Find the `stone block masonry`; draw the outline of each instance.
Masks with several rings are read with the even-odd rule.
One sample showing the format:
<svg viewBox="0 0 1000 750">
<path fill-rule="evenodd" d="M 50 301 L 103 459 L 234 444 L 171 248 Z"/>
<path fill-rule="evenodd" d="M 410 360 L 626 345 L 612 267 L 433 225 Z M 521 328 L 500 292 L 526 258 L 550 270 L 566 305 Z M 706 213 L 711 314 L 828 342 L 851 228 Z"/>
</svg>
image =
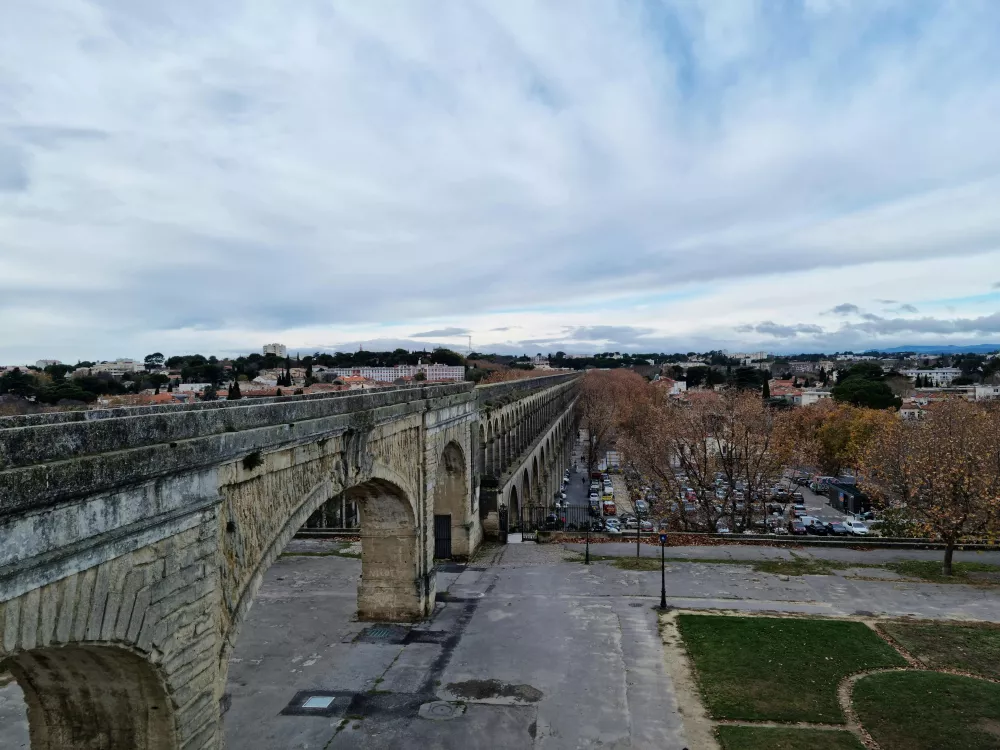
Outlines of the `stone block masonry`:
<svg viewBox="0 0 1000 750">
<path fill-rule="evenodd" d="M 430 612 L 434 602 L 435 516 L 448 516 L 452 557 L 471 556 L 482 537 L 479 501 L 487 422 L 501 414 L 519 414 L 517 439 L 551 462 L 557 454 L 553 418 L 565 415 L 573 380 L 556 375 L 481 393 L 466 383 L 317 396 L 113 410 L 0 419 L 0 669 L 10 669 L 27 697 L 32 750 L 221 748 L 220 704 L 231 650 L 267 568 L 317 507 L 342 493 L 358 503 L 362 519 L 362 575 L 358 593 L 359 617 L 382 620 L 417 620 Z"/>
</svg>

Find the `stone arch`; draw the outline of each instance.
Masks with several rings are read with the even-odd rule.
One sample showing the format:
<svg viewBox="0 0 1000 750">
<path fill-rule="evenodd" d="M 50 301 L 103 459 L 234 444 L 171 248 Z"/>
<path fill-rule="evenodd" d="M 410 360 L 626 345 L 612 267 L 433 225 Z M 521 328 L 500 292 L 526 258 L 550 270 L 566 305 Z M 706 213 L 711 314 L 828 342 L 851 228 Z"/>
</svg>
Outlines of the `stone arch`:
<svg viewBox="0 0 1000 750">
<path fill-rule="evenodd" d="M 531 500 L 531 493 L 533 486 L 531 482 L 529 472 L 527 468 L 522 471 L 521 482 L 521 488 L 520 493 L 522 501 L 530 504 Z"/>
<path fill-rule="evenodd" d="M 466 498 L 472 498 L 469 490 L 465 456 L 460 446 L 452 440 L 445 447 L 438 460 L 435 478 L 433 512 L 435 516 L 444 515 L 450 516 L 451 537 L 451 553 L 453 557 L 468 557 L 471 551 L 469 547 L 469 531 L 465 521 L 470 510 L 466 506 Z"/>
<path fill-rule="evenodd" d="M 537 491 L 539 484 L 539 476 L 538 457 L 537 454 L 532 457 L 531 476 L 531 481 L 530 486 Z M 532 502 L 538 498 L 532 497 Z"/>
<path fill-rule="evenodd" d="M 10 670 L 24 694 L 28 711 L 31 750 L 173 750 L 178 746 L 174 710 L 158 667 L 145 657 L 125 648 L 109 645 L 76 644 L 66 646 L 31 649 L 17 653 L 0 663 L 0 668 Z"/>
<path fill-rule="evenodd" d="M 477 453 L 478 457 L 476 468 L 476 472 L 481 475 L 487 473 L 487 454 L 488 438 L 485 424 L 480 423 L 478 432 L 479 440 Z"/>
<path fill-rule="evenodd" d="M 508 529 L 515 527 L 519 527 L 520 519 L 520 496 L 516 484 L 512 484 L 509 491 L 508 500 Z"/>
</svg>

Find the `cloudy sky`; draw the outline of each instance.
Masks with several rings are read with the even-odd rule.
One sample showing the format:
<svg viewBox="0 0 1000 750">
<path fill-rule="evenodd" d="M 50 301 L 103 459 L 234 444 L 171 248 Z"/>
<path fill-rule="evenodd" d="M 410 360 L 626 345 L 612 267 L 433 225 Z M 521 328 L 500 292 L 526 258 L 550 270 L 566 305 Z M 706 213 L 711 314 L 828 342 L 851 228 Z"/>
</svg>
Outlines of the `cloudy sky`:
<svg viewBox="0 0 1000 750">
<path fill-rule="evenodd" d="M 429 344 L 503 351 L 683 350 L 716 348 L 797 351 L 928 343 L 1000 342 L 1000 4 L 993 0 L 648 0 L 406 0 L 257 0 L 34 0 L 0 5 L 0 362 L 243 351 L 277 340 L 296 350 Z"/>
</svg>

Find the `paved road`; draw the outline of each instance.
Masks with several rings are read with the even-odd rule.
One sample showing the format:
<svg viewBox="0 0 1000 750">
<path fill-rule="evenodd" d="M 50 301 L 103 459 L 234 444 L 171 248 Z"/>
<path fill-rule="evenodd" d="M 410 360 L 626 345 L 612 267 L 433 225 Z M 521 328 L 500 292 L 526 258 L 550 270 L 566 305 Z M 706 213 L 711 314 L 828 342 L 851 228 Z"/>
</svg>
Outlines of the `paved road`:
<svg viewBox="0 0 1000 750">
<path fill-rule="evenodd" d="M 808 515 L 814 516 L 825 522 L 835 522 L 842 521 L 849 516 L 830 505 L 830 499 L 825 495 L 820 495 L 813 492 L 807 487 L 796 487 L 797 490 L 802 492 L 804 501 Z"/>
</svg>

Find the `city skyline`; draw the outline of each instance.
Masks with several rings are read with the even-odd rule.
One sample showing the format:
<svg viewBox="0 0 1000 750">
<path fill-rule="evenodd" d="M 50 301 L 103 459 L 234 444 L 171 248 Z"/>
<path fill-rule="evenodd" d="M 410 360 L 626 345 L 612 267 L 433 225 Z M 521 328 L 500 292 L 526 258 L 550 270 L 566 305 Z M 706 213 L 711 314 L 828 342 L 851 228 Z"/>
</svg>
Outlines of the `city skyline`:
<svg viewBox="0 0 1000 750">
<path fill-rule="evenodd" d="M 371 4 L 286 5 L 177 2 L 161 8 L 54 0 L 5 9 L 0 31 L 0 201 L 0 362 L 130 356 L 156 351 L 237 354 L 280 340 L 292 351 L 443 346 L 505 353 L 766 350 L 782 353 L 997 342 L 1000 336 L 1000 143 L 993 125 L 1000 117 L 1000 7 L 990 3 L 805 1 L 782 5 L 753 2 L 610 2 L 586 4 L 411 3 L 391 11 Z"/>
</svg>

